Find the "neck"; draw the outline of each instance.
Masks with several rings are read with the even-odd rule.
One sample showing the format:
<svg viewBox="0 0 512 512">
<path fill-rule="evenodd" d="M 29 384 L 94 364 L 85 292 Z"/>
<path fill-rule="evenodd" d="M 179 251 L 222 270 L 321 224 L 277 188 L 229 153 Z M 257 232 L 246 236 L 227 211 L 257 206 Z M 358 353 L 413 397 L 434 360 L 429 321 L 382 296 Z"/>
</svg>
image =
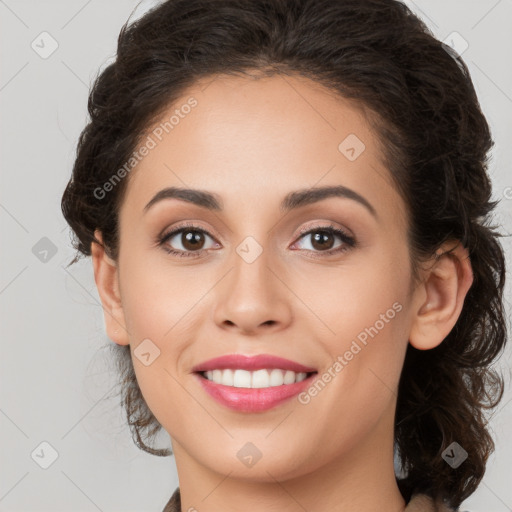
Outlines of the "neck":
<svg viewBox="0 0 512 512">
<path fill-rule="evenodd" d="M 383 443 L 383 437 L 377 434 L 357 443 L 352 450 L 314 470 L 293 478 L 274 478 L 271 467 L 265 472 L 269 477 L 264 481 L 238 477 L 230 473 L 220 474 L 201 464 L 189 455 L 180 444 L 173 438 L 173 448 L 179 475 L 182 510 L 208 510 L 208 512 L 233 512 L 241 510 L 248 512 L 278 511 L 283 512 L 312 512 L 328 510 L 335 512 L 373 512 L 377 509 L 381 512 L 404 512 L 405 502 L 397 486 L 393 463 L 393 439 L 390 435 Z"/>
</svg>

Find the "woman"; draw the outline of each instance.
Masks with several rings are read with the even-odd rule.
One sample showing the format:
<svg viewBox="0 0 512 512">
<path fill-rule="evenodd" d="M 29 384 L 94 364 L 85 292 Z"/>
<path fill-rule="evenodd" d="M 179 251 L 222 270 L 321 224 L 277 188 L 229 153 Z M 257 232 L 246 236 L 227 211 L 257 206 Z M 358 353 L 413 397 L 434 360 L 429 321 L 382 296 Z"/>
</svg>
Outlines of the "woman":
<svg viewBox="0 0 512 512">
<path fill-rule="evenodd" d="M 137 446 L 156 455 L 174 454 L 180 483 L 164 510 L 248 510 L 413 511 L 454 510 L 477 488 L 493 445 L 482 409 L 498 404 L 504 384 L 489 367 L 505 346 L 506 334 L 502 297 L 505 273 L 503 252 L 487 219 L 493 208 L 486 156 L 493 143 L 465 64 L 400 2 L 387 0 L 168 0 L 120 32 L 116 60 L 97 78 L 88 101 L 91 120 L 80 137 L 73 175 L 62 197 L 63 214 L 74 232 L 77 254 L 92 256 L 95 278 L 104 309 L 107 333 L 118 349 L 123 402 Z M 162 427 L 170 434 L 173 450 L 156 450 L 147 444 Z M 401 470 L 395 475 L 394 455 Z"/>
</svg>

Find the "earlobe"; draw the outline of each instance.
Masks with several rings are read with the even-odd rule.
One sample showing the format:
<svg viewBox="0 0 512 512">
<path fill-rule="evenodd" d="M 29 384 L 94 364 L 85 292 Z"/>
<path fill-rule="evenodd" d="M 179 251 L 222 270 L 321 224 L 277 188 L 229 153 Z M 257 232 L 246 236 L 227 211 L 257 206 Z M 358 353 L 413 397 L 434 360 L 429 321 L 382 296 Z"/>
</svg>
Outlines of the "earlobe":
<svg viewBox="0 0 512 512">
<path fill-rule="evenodd" d="M 420 350 L 427 350 L 438 346 L 446 337 L 454 327 L 460 315 L 466 295 L 473 281 L 473 276 L 468 251 L 460 243 L 453 249 L 448 250 L 454 243 L 443 245 L 437 253 L 422 283 L 415 292 L 417 301 L 415 317 L 412 324 L 409 340 L 412 346 Z"/>
<path fill-rule="evenodd" d="M 129 345 L 129 340 L 121 300 L 116 262 L 111 259 L 106 253 L 104 247 L 95 242 L 91 242 L 91 253 L 94 271 L 95 281 L 102 304 L 107 334 L 111 340 L 120 345 Z M 100 231 L 96 230 L 94 234 L 96 238 L 103 244 L 102 236 Z"/>
</svg>

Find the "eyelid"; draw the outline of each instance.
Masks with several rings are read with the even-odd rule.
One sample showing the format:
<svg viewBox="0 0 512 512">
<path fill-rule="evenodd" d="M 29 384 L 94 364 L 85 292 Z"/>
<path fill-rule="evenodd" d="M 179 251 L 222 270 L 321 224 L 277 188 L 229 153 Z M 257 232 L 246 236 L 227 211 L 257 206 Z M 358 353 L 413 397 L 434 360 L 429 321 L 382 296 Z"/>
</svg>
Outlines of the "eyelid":
<svg viewBox="0 0 512 512">
<path fill-rule="evenodd" d="M 346 250 L 354 248 L 358 246 L 358 242 L 354 235 L 352 235 L 350 230 L 336 226 L 334 223 L 327 221 L 323 221 L 324 223 L 319 225 L 317 224 L 301 228 L 295 242 L 293 242 L 292 246 L 296 244 L 307 235 L 317 232 L 327 232 L 336 236 L 342 240 L 342 245 L 334 249 L 330 249 L 325 251 L 317 251 L 305 250 L 309 253 L 312 253 L 314 258 L 332 256 L 340 254 Z"/>
<path fill-rule="evenodd" d="M 183 223 L 179 223 L 176 225 L 169 228 L 165 228 L 158 236 L 157 234 L 157 240 L 161 240 L 166 238 L 170 235 L 185 229 L 190 229 L 196 231 L 201 232 L 213 238 L 216 238 L 216 235 L 211 234 L 210 228 L 204 228 L 194 223 L 194 221 L 183 221 Z"/>
<path fill-rule="evenodd" d="M 346 228 L 339 226 L 335 225 L 332 221 L 324 220 L 322 221 L 315 221 L 315 223 L 310 225 L 304 226 L 299 230 L 298 237 L 302 236 L 316 229 L 317 230 L 327 229 L 330 228 L 337 231 L 341 231 L 348 238 L 356 239 L 352 232 L 352 231 Z"/>
<path fill-rule="evenodd" d="M 318 258 L 332 256 L 341 253 L 350 248 L 354 248 L 358 243 L 356 239 L 352 234 L 350 230 L 336 226 L 331 221 L 316 221 L 315 224 L 302 227 L 294 238 L 292 246 L 301 240 L 304 236 L 316 231 L 320 232 L 325 231 L 330 232 L 339 237 L 342 241 L 342 246 L 335 249 L 331 249 L 324 251 L 317 251 L 305 250 L 307 253 L 311 252 L 315 254 L 314 258 Z M 213 239 L 217 244 L 221 243 L 208 230 L 197 225 L 192 221 L 186 221 L 163 231 L 157 238 L 157 245 L 162 246 L 165 251 L 171 254 L 187 257 L 197 257 L 212 249 L 203 249 L 196 251 L 187 251 L 165 248 L 166 242 L 181 232 L 188 230 L 199 232 Z"/>
</svg>

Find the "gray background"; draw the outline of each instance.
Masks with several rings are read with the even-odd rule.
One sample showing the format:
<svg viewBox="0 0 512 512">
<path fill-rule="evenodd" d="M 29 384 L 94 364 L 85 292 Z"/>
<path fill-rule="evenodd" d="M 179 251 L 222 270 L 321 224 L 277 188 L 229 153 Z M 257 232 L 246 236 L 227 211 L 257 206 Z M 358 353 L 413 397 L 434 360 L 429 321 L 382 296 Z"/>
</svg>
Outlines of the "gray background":
<svg viewBox="0 0 512 512">
<path fill-rule="evenodd" d="M 1 141 L 0 225 L 2 245 L 0 265 L 0 377 L 0 511 L 160 511 L 178 484 L 174 460 L 152 456 L 135 448 L 113 391 L 116 380 L 110 363 L 107 337 L 89 258 L 65 269 L 72 257 L 67 226 L 60 212 L 60 198 L 70 175 L 77 138 L 87 119 L 86 109 L 88 89 L 92 79 L 114 56 L 118 32 L 133 10 L 136 19 L 155 2 L 81 0 L 57 1 L 0 0 L 1 73 L 0 77 Z M 496 141 L 491 166 L 495 197 L 501 199 L 497 217 L 509 234 L 512 230 L 512 177 L 509 166 L 512 159 L 512 72 L 510 55 L 512 50 L 512 0 L 418 0 L 406 2 L 442 41 L 456 30 L 469 45 L 463 53 Z M 490 424 L 498 446 L 478 491 L 462 505 L 461 510 L 496 512 L 512 511 L 512 435 L 512 394 L 509 388 Z M 498 364 L 505 370 L 506 383 L 510 383 L 511 346 Z M 511 238 L 504 240 L 509 270 L 506 297 L 510 303 Z M 40 54 L 51 49 L 52 39 L 40 33 L 47 31 L 59 46 L 47 59 Z M 40 444 L 47 441 L 59 456 L 46 470 L 39 466 L 51 463 L 52 449 Z M 168 446 L 169 436 L 164 432 L 159 446 Z"/>
</svg>

